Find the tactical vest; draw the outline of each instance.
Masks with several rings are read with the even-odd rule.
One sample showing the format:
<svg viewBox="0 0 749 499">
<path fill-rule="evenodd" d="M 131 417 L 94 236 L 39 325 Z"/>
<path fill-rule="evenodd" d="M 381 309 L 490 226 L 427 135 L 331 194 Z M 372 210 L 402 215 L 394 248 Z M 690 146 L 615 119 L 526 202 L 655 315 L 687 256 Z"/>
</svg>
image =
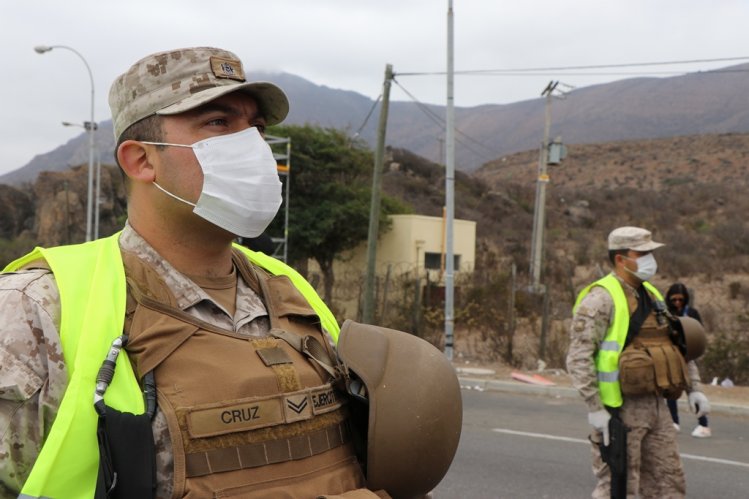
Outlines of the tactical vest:
<svg viewBox="0 0 749 499">
<path fill-rule="evenodd" d="M 16 270 L 35 260 L 44 259 L 53 271 L 59 291 L 61 305 L 60 336 L 69 378 L 68 386 L 49 434 L 19 497 L 93 498 L 98 462 L 96 434 L 97 417 L 92 405 L 96 374 L 113 339 L 123 331 L 126 303 L 126 279 L 117 235 L 84 244 L 45 249 L 38 248 L 8 265 L 4 271 Z M 311 305 L 324 328 L 337 340 L 338 326 L 333 316 L 308 283 L 292 269 L 272 258 L 240 247 L 241 251 L 253 262 L 275 275 L 286 275 L 307 302 L 307 314 Z M 118 410 L 139 414 L 144 412 L 142 393 L 127 356 L 119 355 L 114 378 L 105 396 L 106 404 Z M 328 427 L 324 426 L 328 443 L 334 435 L 327 436 Z M 176 445 L 184 445 L 182 439 L 176 439 Z M 160 393 L 166 402 L 170 399 Z M 179 469 L 187 469 L 183 463 Z M 316 441 L 322 441 L 321 434 Z"/>
<path fill-rule="evenodd" d="M 330 375 L 302 353 L 308 350 L 332 359 L 334 354 L 320 328 L 317 315 L 287 277 L 269 275 L 249 263 L 236 251 L 233 260 L 241 276 L 264 301 L 269 315 L 272 336 L 263 338 L 248 338 L 201 321 L 180 310 L 173 295 L 155 271 L 135 256 L 123 254 L 131 300 L 128 306 L 126 328 L 129 332 L 128 350 L 138 377 L 153 371 L 157 387 L 159 407 L 167 419 L 174 457 L 174 496 L 192 498 L 215 497 L 314 497 L 324 493 L 338 494 L 364 486 L 364 479 L 352 446 L 344 399 L 332 385 Z"/>
<path fill-rule="evenodd" d="M 689 388 L 689 379 L 686 361 L 681 353 L 671 338 L 671 330 L 667 319 L 663 316 L 659 319 L 654 311 L 646 318 L 637 334 L 621 353 L 619 361 L 620 382 L 622 394 L 626 396 L 653 394 L 675 400 L 679 398 L 685 389 Z"/>
<path fill-rule="evenodd" d="M 595 357 L 600 397 L 603 404 L 610 407 L 619 407 L 623 404 L 622 394 L 632 395 L 650 393 L 661 393 L 668 396 L 673 396 L 687 385 L 688 381 L 685 361 L 669 338 L 669 329 L 667 324 L 659 324 L 654 312 L 650 314 L 643 324 L 636 338 L 626 349 L 626 357 L 622 358 L 629 327 L 630 316 L 634 309 L 634 304 L 630 304 L 621 284 L 612 273 L 582 289 L 573 308 L 574 314 L 582 300 L 594 286 L 603 287 L 612 298 L 614 304 L 613 315 L 610 325 Z M 664 299 L 657 289 L 648 282 L 643 282 L 644 288 L 661 303 Z M 622 387 L 622 381 L 626 381 L 626 387 Z"/>
</svg>

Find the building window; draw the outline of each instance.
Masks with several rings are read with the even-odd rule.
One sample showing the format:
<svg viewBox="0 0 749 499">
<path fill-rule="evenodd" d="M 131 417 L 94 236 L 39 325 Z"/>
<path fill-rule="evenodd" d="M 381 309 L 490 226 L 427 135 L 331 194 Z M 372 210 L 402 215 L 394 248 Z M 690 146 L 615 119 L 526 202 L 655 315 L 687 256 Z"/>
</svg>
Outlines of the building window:
<svg viewBox="0 0 749 499">
<path fill-rule="evenodd" d="M 442 253 L 424 252 L 424 268 L 431 270 L 440 270 L 441 268 Z M 460 268 L 460 255 L 453 254 L 454 262 L 454 269 L 456 270 Z"/>
</svg>

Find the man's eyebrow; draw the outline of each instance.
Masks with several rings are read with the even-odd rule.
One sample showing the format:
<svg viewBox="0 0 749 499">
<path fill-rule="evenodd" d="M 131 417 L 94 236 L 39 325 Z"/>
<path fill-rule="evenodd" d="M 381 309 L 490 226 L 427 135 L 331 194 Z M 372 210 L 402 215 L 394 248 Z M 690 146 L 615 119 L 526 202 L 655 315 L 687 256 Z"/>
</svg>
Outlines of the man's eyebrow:
<svg viewBox="0 0 749 499">
<path fill-rule="evenodd" d="M 209 102 L 194 109 L 187 112 L 197 117 L 207 114 L 218 112 L 236 116 L 240 114 L 240 112 L 236 107 L 214 102 Z"/>
</svg>

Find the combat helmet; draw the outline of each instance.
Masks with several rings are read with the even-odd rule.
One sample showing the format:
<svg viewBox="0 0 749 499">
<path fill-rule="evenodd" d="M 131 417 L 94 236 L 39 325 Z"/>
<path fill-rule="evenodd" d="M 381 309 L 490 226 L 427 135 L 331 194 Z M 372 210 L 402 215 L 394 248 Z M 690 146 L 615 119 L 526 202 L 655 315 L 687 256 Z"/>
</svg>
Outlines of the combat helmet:
<svg viewBox="0 0 749 499">
<path fill-rule="evenodd" d="M 706 334 L 703 325 L 695 319 L 687 316 L 679 316 L 673 324 L 676 331 L 675 343 L 687 361 L 695 360 L 703 354 L 706 348 Z"/>
<path fill-rule="evenodd" d="M 462 403 L 459 383 L 454 369 L 443 353 L 425 340 L 404 332 L 346 320 L 342 326 L 337 349 L 347 381 L 347 390 L 352 395 L 352 411 L 356 414 L 359 405 L 359 418 L 354 414 L 355 427 L 366 436 L 366 448 L 359 449 L 365 470 L 368 488 L 374 490 L 385 489 L 394 499 L 406 499 L 422 497 L 433 489 L 444 477 L 454 457 L 460 437 L 462 420 Z"/>
</svg>

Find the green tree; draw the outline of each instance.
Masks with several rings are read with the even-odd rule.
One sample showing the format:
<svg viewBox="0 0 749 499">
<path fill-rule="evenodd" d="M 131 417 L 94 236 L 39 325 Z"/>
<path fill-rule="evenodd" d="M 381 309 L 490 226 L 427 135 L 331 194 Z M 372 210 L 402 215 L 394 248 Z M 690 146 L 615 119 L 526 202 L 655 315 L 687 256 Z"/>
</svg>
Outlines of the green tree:
<svg viewBox="0 0 749 499">
<path fill-rule="evenodd" d="M 269 135 L 291 138 L 290 204 L 288 238 L 290 262 L 300 262 L 312 257 L 321 268 L 324 280 L 324 299 L 330 304 L 334 282 L 333 262 L 343 252 L 354 248 L 367 239 L 369 218 L 373 161 L 373 153 L 363 141 L 352 139 L 339 130 L 308 125 L 300 126 L 277 126 L 268 130 Z M 380 216 L 380 234 L 389 228 L 388 214 L 407 211 L 399 202 L 383 195 Z M 268 232 L 273 234 L 282 233 L 283 214 L 279 213 Z"/>
</svg>

